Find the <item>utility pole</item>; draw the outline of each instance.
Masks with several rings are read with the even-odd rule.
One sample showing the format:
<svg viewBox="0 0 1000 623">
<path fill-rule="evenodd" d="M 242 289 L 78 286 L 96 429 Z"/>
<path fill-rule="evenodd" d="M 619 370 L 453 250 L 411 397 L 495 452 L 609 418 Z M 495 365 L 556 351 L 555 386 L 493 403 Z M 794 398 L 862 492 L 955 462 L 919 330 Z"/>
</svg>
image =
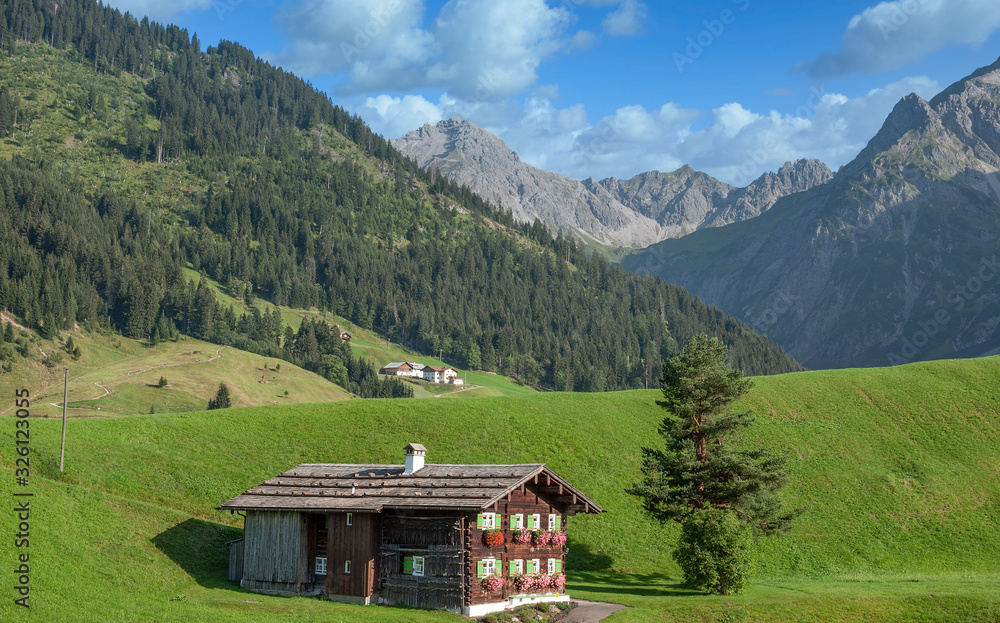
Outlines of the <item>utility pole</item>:
<svg viewBox="0 0 1000 623">
<path fill-rule="evenodd" d="M 64 461 L 66 432 L 67 412 L 68 394 L 68 376 L 69 372 L 67 367 L 65 371 L 64 380 L 64 395 L 62 417 L 62 435 L 60 457 L 60 472 L 64 472 Z"/>
</svg>

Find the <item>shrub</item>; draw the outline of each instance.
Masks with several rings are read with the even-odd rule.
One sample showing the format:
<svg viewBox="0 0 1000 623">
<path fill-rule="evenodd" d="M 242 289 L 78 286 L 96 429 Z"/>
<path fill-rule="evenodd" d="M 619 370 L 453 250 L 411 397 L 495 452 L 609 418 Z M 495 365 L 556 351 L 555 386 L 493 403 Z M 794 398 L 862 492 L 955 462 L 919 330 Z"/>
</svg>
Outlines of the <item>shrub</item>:
<svg viewBox="0 0 1000 623">
<path fill-rule="evenodd" d="M 161 376 L 158 381 L 157 386 L 161 388 L 166 386 L 168 383 L 167 379 L 163 376 Z"/>
<path fill-rule="evenodd" d="M 755 564 L 754 545 L 752 529 L 739 521 L 730 510 L 708 509 L 692 513 L 683 524 L 679 541 L 672 555 L 681 568 L 687 585 L 723 595 L 738 594 L 748 585 L 752 577 Z"/>
</svg>

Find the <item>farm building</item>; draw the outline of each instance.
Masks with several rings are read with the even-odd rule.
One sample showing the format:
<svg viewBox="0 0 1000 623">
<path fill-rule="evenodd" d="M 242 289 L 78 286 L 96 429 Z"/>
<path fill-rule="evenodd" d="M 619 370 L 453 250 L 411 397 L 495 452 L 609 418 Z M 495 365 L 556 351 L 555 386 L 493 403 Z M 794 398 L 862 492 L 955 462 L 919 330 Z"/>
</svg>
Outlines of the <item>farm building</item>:
<svg viewBox="0 0 1000 623">
<path fill-rule="evenodd" d="M 577 513 L 601 513 L 602 509 L 542 464 L 490 465 L 425 464 L 426 449 L 420 444 L 408 444 L 403 465 L 351 464 L 302 464 L 224 503 L 220 509 L 245 512 L 245 538 L 230 543 L 230 576 L 248 590 L 280 595 L 322 595 L 332 600 L 360 604 L 380 603 L 445 609 L 475 617 L 527 603 L 569 600 L 564 589 L 567 518 Z"/>
<path fill-rule="evenodd" d="M 393 376 L 405 376 L 407 377 L 414 376 L 413 371 L 415 370 L 412 363 L 403 361 L 404 362 L 391 362 L 379 370 L 378 373 L 381 374 Z"/>
<path fill-rule="evenodd" d="M 457 375 L 457 371 L 450 367 L 445 367 L 428 365 L 423 368 L 423 379 L 433 383 L 440 383 L 461 384 L 464 382 Z"/>
</svg>

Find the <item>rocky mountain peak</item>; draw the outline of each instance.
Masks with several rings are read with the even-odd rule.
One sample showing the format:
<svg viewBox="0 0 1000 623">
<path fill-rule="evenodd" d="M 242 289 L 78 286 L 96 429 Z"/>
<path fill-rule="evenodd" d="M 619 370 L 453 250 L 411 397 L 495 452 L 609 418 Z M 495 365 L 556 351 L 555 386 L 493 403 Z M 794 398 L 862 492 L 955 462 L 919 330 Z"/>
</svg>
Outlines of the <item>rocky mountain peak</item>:
<svg viewBox="0 0 1000 623">
<path fill-rule="evenodd" d="M 627 180 L 587 178 L 581 182 L 528 165 L 496 135 L 469 121 L 453 118 L 432 125 L 428 124 L 391 142 L 401 153 L 415 159 L 422 168 L 434 168 L 465 185 L 487 200 L 511 209 L 516 219 L 526 221 L 538 218 L 549 225 L 605 245 L 642 247 L 667 238 L 682 236 L 704 227 L 721 225 L 754 216 L 769 209 L 779 197 L 806 189 L 829 180 L 831 173 L 821 162 L 804 160 L 786 164 L 778 172 L 767 174 L 745 189 L 737 189 L 685 164 L 673 172 L 647 171 Z"/>
</svg>

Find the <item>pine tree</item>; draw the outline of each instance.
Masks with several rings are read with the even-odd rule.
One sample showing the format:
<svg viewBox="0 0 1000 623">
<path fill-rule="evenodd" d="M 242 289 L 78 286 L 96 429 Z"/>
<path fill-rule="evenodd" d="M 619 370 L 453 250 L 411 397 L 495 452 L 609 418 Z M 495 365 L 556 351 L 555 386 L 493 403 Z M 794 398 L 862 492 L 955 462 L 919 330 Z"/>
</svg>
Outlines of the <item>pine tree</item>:
<svg viewBox="0 0 1000 623">
<path fill-rule="evenodd" d="M 213 398 L 209 400 L 207 409 L 210 410 L 227 408 L 231 407 L 230 393 L 226 384 L 223 382 L 220 384 L 216 394 Z"/>
<path fill-rule="evenodd" d="M 661 522 L 671 521 L 686 524 L 700 513 L 718 514 L 720 510 L 734 516 L 740 525 L 758 535 L 776 534 L 787 528 L 796 513 L 785 512 L 776 494 L 787 481 L 787 475 L 783 470 L 787 457 L 773 455 L 759 448 L 733 449 L 726 438 L 750 428 L 754 420 L 750 412 L 732 413 L 730 406 L 750 389 L 752 382 L 727 365 L 727 347 L 717 339 L 700 334 L 686 344 L 681 354 L 673 357 L 663 366 L 662 391 L 664 399 L 657 403 L 668 412 L 658 430 L 666 442 L 665 450 L 643 448 L 643 480 L 632 485 L 627 492 L 640 498 L 647 513 Z M 745 585 L 744 578 L 727 577 L 724 569 L 715 574 L 717 582 L 710 587 L 685 573 L 691 584 L 719 592 Z M 675 557 L 693 549 L 690 541 L 704 537 L 695 529 L 686 529 Z M 698 520 L 694 522 L 716 530 L 727 522 Z"/>
</svg>

